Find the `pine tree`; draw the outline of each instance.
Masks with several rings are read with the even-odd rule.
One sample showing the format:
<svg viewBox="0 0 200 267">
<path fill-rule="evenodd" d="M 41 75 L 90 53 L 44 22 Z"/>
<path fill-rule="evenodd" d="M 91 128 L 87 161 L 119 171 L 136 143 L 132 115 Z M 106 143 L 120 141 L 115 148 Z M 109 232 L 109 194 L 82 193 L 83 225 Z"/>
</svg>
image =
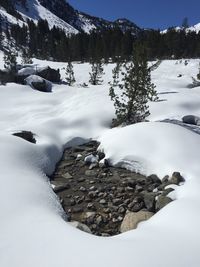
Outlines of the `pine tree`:
<svg viewBox="0 0 200 267">
<path fill-rule="evenodd" d="M 9 72 L 13 73 L 16 73 L 17 69 L 17 65 L 16 54 L 11 52 L 12 51 L 5 51 L 4 54 L 4 64 L 5 70 L 6 68 Z"/>
<path fill-rule="evenodd" d="M 104 76 L 104 71 L 102 63 L 100 61 L 98 62 L 93 62 L 91 67 L 93 72 L 89 73 L 90 74 L 90 78 L 89 82 L 93 85 L 98 85 L 102 84 L 103 80 L 102 79 L 103 74 Z"/>
<path fill-rule="evenodd" d="M 75 83 L 76 82 L 73 69 L 73 65 L 72 65 L 71 61 L 69 61 L 67 66 L 66 69 L 66 77 L 67 85 L 72 86 L 74 82 Z"/>
<path fill-rule="evenodd" d="M 151 71 L 148 65 L 146 54 L 146 49 L 142 46 L 137 44 L 134 48 L 134 53 L 131 62 L 123 64 L 123 67 L 125 71 L 121 72 L 122 79 L 120 84 L 119 77 L 119 65 L 113 71 L 113 82 L 110 88 L 110 95 L 112 102 L 113 100 L 116 112 L 116 119 L 113 120 L 113 125 L 118 126 L 116 125 L 126 124 L 126 125 L 144 121 L 150 114 L 148 105 L 148 101 L 154 101 L 158 99 L 154 84 L 151 81 Z"/>
<path fill-rule="evenodd" d="M 33 63 L 32 58 L 31 58 L 29 50 L 25 48 L 24 50 L 23 48 L 22 55 L 22 65 L 31 64 Z"/>
</svg>

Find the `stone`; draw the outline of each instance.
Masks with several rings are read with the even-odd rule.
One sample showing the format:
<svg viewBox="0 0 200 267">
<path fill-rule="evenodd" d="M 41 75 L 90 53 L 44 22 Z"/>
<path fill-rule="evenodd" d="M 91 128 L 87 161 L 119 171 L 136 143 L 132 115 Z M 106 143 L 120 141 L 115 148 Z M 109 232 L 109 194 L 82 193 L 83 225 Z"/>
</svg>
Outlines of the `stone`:
<svg viewBox="0 0 200 267">
<path fill-rule="evenodd" d="M 73 211 L 72 209 L 73 213 L 79 213 L 83 212 L 83 208 L 81 207 L 75 206 L 77 207 L 73 207 Z"/>
<path fill-rule="evenodd" d="M 122 202 L 123 201 L 119 198 L 115 198 L 117 199 L 113 199 L 113 204 L 116 205 L 120 205 Z"/>
<path fill-rule="evenodd" d="M 86 192 L 88 190 L 84 187 L 82 186 L 78 189 L 82 192 Z"/>
<path fill-rule="evenodd" d="M 57 185 L 54 185 L 53 190 L 55 193 L 56 193 L 66 190 L 70 189 L 70 185 L 67 183 L 61 184 L 63 183 L 57 183 Z"/>
<path fill-rule="evenodd" d="M 39 70 L 37 71 L 37 75 L 45 79 L 54 83 L 58 83 L 62 80 L 59 79 L 61 78 L 60 74 L 59 69 L 56 70 L 49 67 L 46 68 L 41 70 Z"/>
<path fill-rule="evenodd" d="M 172 199 L 166 196 L 161 195 L 159 196 L 158 197 L 156 203 L 156 209 L 157 211 L 161 209 L 171 202 L 172 202 Z"/>
<path fill-rule="evenodd" d="M 167 175 L 163 177 L 162 182 L 163 183 L 168 183 L 169 180 L 169 176 Z"/>
<path fill-rule="evenodd" d="M 90 163 L 89 170 L 93 170 L 93 169 L 98 167 L 99 166 L 98 163 L 92 163 L 91 165 Z"/>
<path fill-rule="evenodd" d="M 86 176 L 92 177 L 96 177 L 97 174 L 96 171 L 92 170 L 86 170 L 85 173 Z"/>
<path fill-rule="evenodd" d="M 129 231 L 137 228 L 138 224 L 143 221 L 145 221 L 151 218 L 154 214 L 154 213 L 147 211 L 141 211 L 137 212 L 128 212 L 125 216 L 120 227 L 120 232 L 123 233 L 127 231 Z"/>
<path fill-rule="evenodd" d="M 105 153 L 99 151 L 97 154 L 99 158 L 99 162 L 100 161 L 105 158 Z"/>
<path fill-rule="evenodd" d="M 161 184 L 161 180 L 159 179 L 157 175 L 153 174 L 151 175 L 146 178 L 148 184 L 150 182 L 151 183 L 155 183 L 153 184 L 157 183 L 155 184 Z"/>
<path fill-rule="evenodd" d="M 101 225 L 103 221 L 102 218 L 103 217 L 99 215 L 96 219 L 96 223 L 97 225 Z"/>
<path fill-rule="evenodd" d="M 15 133 L 14 133 L 11 135 L 19 137 L 29 142 L 36 144 L 36 139 L 34 138 L 35 134 L 34 134 L 30 131 L 23 131 Z"/>
<path fill-rule="evenodd" d="M 169 183 L 170 182 L 174 184 L 178 185 L 183 182 L 185 182 L 185 180 L 181 175 L 179 172 L 175 172 L 171 175 L 173 176 L 169 179 Z"/>
<path fill-rule="evenodd" d="M 193 115 L 187 115 L 182 118 L 183 123 L 195 125 L 200 126 L 200 117 Z"/>
<path fill-rule="evenodd" d="M 51 92 L 52 86 L 52 84 L 48 81 L 36 75 L 31 75 L 25 79 L 25 83 L 30 86 L 34 89 L 39 91 L 42 92 L 47 92 L 45 93 Z"/>
<path fill-rule="evenodd" d="M 85 181 L 86 179 L 83 177 L 77 179 L 78 183 L 81 183 Z"/>
<path fill-rule="evenodd" d="M 68 172 L 63 174 L 62 173 L 62 177 L 66 179 L 71 179 L 72 178 L 72 174 L 71 176 Z"/>
<path fill-rule="evenodd" d="M 69 222 L 69 224 L 78 229 L 87 233 L 93 234 L 92 233 L 90 229 L 88 226 L 82 223 L 75 221 L 71 221 L 73 222 Z"/>
<path fill-rule="evenodd" d="M 154 212 L 155 210 L 155 194 L 151 193 L 145 193 L 144 196 L 144 201 L 145 207 L 146 207 L 148 211 L 150 211 Z"/>
<path fill-rule="evenodd" d="M 168 188 L 166 189 L 162 192 L 162 196 L 166 196 L 173 191 L 175 190 L 172 188 Z"/>
<path fill-rule="evenodd" d="M 101 199 L 99 202 L 100 204 L 104 205 L 108 202 L 104 199 Z"/>
</svg>

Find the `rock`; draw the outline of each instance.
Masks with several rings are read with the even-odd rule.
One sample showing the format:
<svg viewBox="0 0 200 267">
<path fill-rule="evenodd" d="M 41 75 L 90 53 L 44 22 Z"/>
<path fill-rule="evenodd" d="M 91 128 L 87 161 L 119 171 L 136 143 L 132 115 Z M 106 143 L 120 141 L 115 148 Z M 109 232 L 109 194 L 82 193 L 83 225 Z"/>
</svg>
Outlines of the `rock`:
<svg viewBox="0 0 200 267">
<path fill-rule="evenodd" d="M 100 204 L 104 205 L 108 202 L 104 199 L 101 199 L 99 202 Z"/>
<path fill-rule="evenodd" d="M 73 211 L 72 209 L 73 213 L 79 213 L 83 212 L 83 208 L 81 207 L 75 206 L 77 207 L 73 207 Z"/>
<path fill-rule="evenodd" d="M 93 234 L 92 233 L 89 227 L 86 225 L 82 223 L 76 221 L 72 221 L 71 223 L 70 221 L 70 225 L 71 225 L 76 228 L 87 233 Z"/>
<path fill-rule="evenodd" d="M 123 233 L 127 231 L 129 231 L 137 228 L 137 226 L 140 222 L 145 221 L 151 218 L 154 214 L 152 212 L 146 211 L 141 211 L 137 212 L 129 212 L 126 214 L 120 227 L 120 232 Z"/>
<path fill-rule="evenodd" d="M 167 175 L 163 177 L 162 182 L 163 183 L 168 183 L 169 180 L 169 176 Z"/>
<path fill-rule="evenodd" d="M 36 75 L 31 75 L 25 79 L 25 83 L 28 85 L 30 85 L 33 89 L 43 92 L 51 92 L 52 86 L 51 82 L 48 81 Z"/>
<path fill-rule="evenodd" d="M 100 161 L 105 158 L 105 153 L 99 151 L 97 154 L 99 158 L 99 162 Z"/>
<path fill-rule="evenodd" d="M 96 171 L 92 170 L 86 170 L 85 173 L 86 176 L 91 176 L 89 177 L 93 176 L 92 177 L 94 176 L 95 178 L 97 174 Z"/>
<path fill-rule="evenodd" d="M 57 185 L 54 185 L 53 190 L 56 194 L 57 193 L 65 190 L 70 189 L 70 185 L 67 183 L 61 184 L 63 183 L 57 183 Z"/>
<path fill-rule="evenodd" d="M 85 181 L 86 179 L 83 177 L 77 179 L 78 183 L 81 183 Z"/>
<path fill-rule="evenodd" d="M 193 115 L 186 115 L 188 116 L 184 116 L 182 119 L 183 122 L 187 124 L 190 124 L 200 126 L 200 117 Z"/>
<path fill-rule="evenodd" d="M 157 175 L 153 174 L 151 175 L 146 178 L 148 184 L 149 183 L 161 184 L 161 180 L 159 179 Z"/>
<path fill-rule="evenodd" d="M 82 192 L 86 192 L 88 190 L 84 187 L 82 186 L 78 189 Z"/>
<path fill-rule="evenodd" d="M 114 205 L 120 205 L 122 202 L 123 201 L 119 198 L 115 198 L 117 199 L 113 199 L 113 201 L 112 201 Z"/>
<path fill-rule="evenodd" d="M 96 219 L 96 223 L 98 226 L 102 224 L 103 220 L 102 221 L 102 216 L 99 215 Z"/>
<path fill-rule="evenodd" d="M 156 209 L 157 211 L 161 209 L 171 202 L 172 202 L 172 199 L 168 197 L 161 195 L 160 195 L 157 200 L 156 203 Z"/>
<path fill-rule="evenodd" d="M 27 141 L 35 144 L 36 143 L 36 139 L 34 138 L 35 134 L 34 134 L 30 131 L 21 131 L 23 132 L 13 133 L 13 136 L 16 136 L 21 138 Z"/>
<path fill-rule="evenodd" d="M 71 179 L 72 177 L 68 172 L 64 174 L 62 174 L 62 177 L 66 179 Z"/>
<path fill-rule="evenodd" d="M 92 163 L 91 165 L 90 163 L 89 170 L 93 170 L 93 169 L 98 167 L 99 166 L 98 163 Z"/>
<path fill-rule="evenodd" d="M 150 211 L 154 212 L 155 210 L 155 194 L 151 193 L 145 193 L 144 196 L 144 201 L 145 207 L 146 207 L 148 211 Z"/>
<path fill-rule="evenodd" d="M 98 156 L 96 156 L 92 154 L 91 154 L 87 156 L 86 156 L 84 160 L 86 164 L 87 162 L 87 164 L 94 163 L 98 163 L 99 159 Z"/>
<path fill-rule="evenodd" d="M 185 180 L 181 175 L 179 172 L 175 172 L 171 175 L 173 176 L 169 179 L 169 183 L 170 182 L 174 184 L 178 185 L 183 182 L 185 182 Z"/>
<path fill-rule="evenodd" d="M 166 189 L 162 192 L 162 196 L 166 196 L 173 191 L 175 190 L 172 188 L 168 188 Z"/>
<path fill-rule="evenodd" d="M 37 75 L 45 79 L 54 83 L 58 83 L 62 80 L 59 79 L 61 78 L 60 74 L 59 69 L 56 70 L 49 67 L 46 68 L 41 70 L 39 70 L 37 71 Z"/>
</svg>

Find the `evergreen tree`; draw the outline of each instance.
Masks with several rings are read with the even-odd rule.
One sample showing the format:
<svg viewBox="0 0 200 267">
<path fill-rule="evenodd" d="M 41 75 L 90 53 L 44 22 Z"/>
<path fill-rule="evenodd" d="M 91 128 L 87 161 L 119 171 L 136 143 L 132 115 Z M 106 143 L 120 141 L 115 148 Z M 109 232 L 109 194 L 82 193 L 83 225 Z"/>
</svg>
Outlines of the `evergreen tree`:
<svg viewBox="0 0 200 267">
<path fill-rule="evenodd" d="M 67 85 L 72 86 L 74 82 L 75 83 L 76 82 L 73 69 L 73 65 L 72 65 L 71 61 L 69 61 L 67 66 L 66 69 L 66 77 Z"/>
<path fill-rule="evenodd" d="M 32 58 L 31 58 L 29 50 L 25 48 L 24 50 L 23 48 L 22 55 L 22 65 L 31 64 L 33 63 Z"/>
<path fill-rule="evenodd" d="M 104 71 L 102 63 L 100 61 L 98 62 L 93 62 L 91 67 L 93 72 L 89 73 L 90 74 L 90 78 L 89 82 L 93 85 L 97 85 L 102 84 L 103 80 L 102 79 L 103 74 L 104 76 Z"/>
<path fill-rule="evenodd" d="M 119 68 L 118 66 L 114 69 L 113 74 L 114 81 L 113 82 L 110 89 L 110 95 L 112 102 L 113 100 L 116 112 L 116 119 L 113 121 L 114 125 L 127 124 L 131 124 L 144 121 L 149 114 L 150 114 L 148 105 L 147 104 L 149 100 L 154 101 L 158 99 L 154 84 L 151 83 L 151 72 L 149 67 L 148 69 L 148 64 L 146 54 L 146 49 L 142 46 L 137 44 L 134 48 L 134 51 L 131 62 L 123 64 L 125 71 L 121 73 L 123 78 L 120 84 L 119 79 Z M 120 92 L 117 92 L 117 87 Z"/>
<path fill-rule="evenodd" d="M 182 22 L 182 26 L 184 30 L 185 29 L 189 27 L 188 19 L 189 18 L 185 17 Z"/>
<path fill-rule="evenodd" d="M 16 54 L 11 52 L 12 51 L 5 51 L 4 54 L 4 64 L 5 70 L 6 68 L 9 72 L 13 73 L 16 73 L 17 69 L 17 65 Z"/>
</svg>

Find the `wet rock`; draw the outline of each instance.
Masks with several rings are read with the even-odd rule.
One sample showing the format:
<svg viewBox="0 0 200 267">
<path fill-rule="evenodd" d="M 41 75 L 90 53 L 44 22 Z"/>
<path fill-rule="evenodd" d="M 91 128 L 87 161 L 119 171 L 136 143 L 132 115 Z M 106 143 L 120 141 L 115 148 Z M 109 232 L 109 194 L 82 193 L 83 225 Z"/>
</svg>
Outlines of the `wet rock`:
<svg viewBox="0 0 200 267">
<path fill-rule="evenodd" d="M 129 231 L 137 228 L 138 224 L 143 221 L 145 221 L 151 218 L 154 214 L 154 213 L 147 211 L 141 211 L 137 212 L 129 212 L 126 214 L 120 227 L 120 232 L 123 233 L 127 231 Z"/>
</svg>

